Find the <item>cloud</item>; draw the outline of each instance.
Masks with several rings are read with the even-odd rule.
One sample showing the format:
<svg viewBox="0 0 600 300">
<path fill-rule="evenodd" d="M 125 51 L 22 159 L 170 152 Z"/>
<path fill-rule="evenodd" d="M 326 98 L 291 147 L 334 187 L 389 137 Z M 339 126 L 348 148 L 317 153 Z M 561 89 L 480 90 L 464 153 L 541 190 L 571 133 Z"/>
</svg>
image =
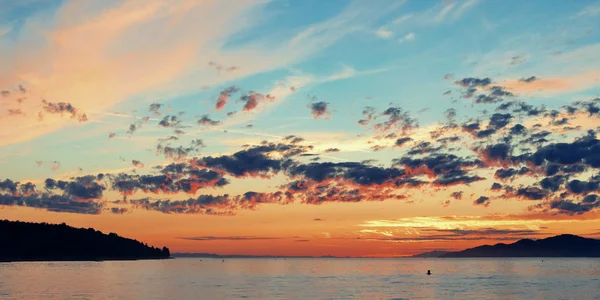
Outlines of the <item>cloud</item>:
<svg viewBox="0 0 600 300">
<path fill-rule="evenodd" d="M 535 81 L 539 79 L 535 76 L 530 76 L 532 77 L 522 78 L 518 80 L 525 83 L 530 83 Z"/>
<path fill-rule="evenodd" d="M 1 25 L 0 28 L 0 38 L 5 35 L 6 35 L 12 31 L 12 25 L 10 24 L 6 25 Z"/>
<path fill-rule="evenodd" d="M 578 13 L 577 13 L 576 17 L 590 17 L 600 15 L 600 4 L 594 4 L 589 6 L 588 6 L 583 9 Z"/>
<path fill-rule="evenodd" d="M 463 195 L 463 191 L 456 191 L 451 193 L 451 197 L 457 200 L 461 200 Z"/>
<path fill-rule="evenodd" d="M 159 103 L 153 103 L 149 105 L 148 111 L 152 113 L 153 115 L 157 116 L 161 116 L 161 114 L 160 110 L 163 105 Z"/>
<path fill-rule="evenodd" d="M 314 119 L 318 119 L 320 118 L 329 116 L 331 114 L 328 108 L 329 102 L 320 101 L 319 102 L 315 102 L 310 104 L 311 114 L 313 115 Z"/>
<path fill-rule="evenodd" d="M 53 114 L 60 114 L 61 116 L 66 113 L 71 115 L 71 119 L 76 119 L 80 122 L 84 122 L 88 121 L 88 116 L 84 113 L 79 111 L 79 110 L 69 103 L 61 102 L 55 103 L 49 102 L 45 100 L 42 100 L 43 105 L 42 108 L 43 112 Z M 38 115 L 40 119 L 43 119 L 43 114 L 41 111 Z"/>
<path fill-rule="evenodd" d="M 284 239 L 280 237 L 271 237 L 249 236 L 194 236 L 192 237 L 179 237 L 179 239 L 198 241 L 236 241 L 257 240 L 269 240 Z"/>
<path fill-rule="evenodd" d="M 33 208 L 42 209 L 53 212 L 61 212 L 85 214 L 98 214 L 102 212 L 103 203 L 89 200 L 82 201 L 74 199 L 70 197 L 58 195 L 50 195 L 45 193 L 43 194 L 24 196 L 16 196 L 0 194 L 0 205 L 29 207 Z"/>
<path fill-rule="evenodd" d="M 216 110 L 220 110 L 224 108 L 232 94 L 238 92 L 239 90 L 240 89 L 234 86 L 231 86 L 221 91 L 219 94 L 215 108 Z"/>
<path fill-rule="evenodd" d="M 392 21 L 393 24 L 399 24 L 409 20 L 414 16 L 411 14 L 405 14 L 407 15 L 403 15 L 397 18 Z"/>
<path fill-rule="evenodd" d="M 600 207 L 600 201 L 588 202 L 580 202 L 578 203 L 571 200 L 555 200 L 550 203 L 550 208 L 566 214 L 582 214 L 590 211 L 595 208 Z"/>
<path fill-rule="evenodd" d="M 144 164 L 141 161 L 137 160 L 132 160 L 132 165 L 137 168 L 144 168 Z"/>
<path fill-rule="evenodd" d="M 384 39 L 388 39 L 392 37 L 393 36 L 393 32 L 383 27 L 380 27 L 375 33 L 378 37 Z"/>
<path fill-rule="evenodd" d="M 411 41 L 415 39 L 415 34 L 412 32 L 410 32 L 399 39 L 399 41 L 400 43 L 407 42 Z"/>
<path fill-rule="evenodd" d="M 209 116 L 210 115 L 203 115 L 197 122 L 198 124 L 203 125 L 209 125 L 213 126 L 220 125 L 221 123 L 221 121 L 211 119 Z"/>
<path fill-rule="evenodd" d="M 600 71 L 595 70 L 593 71 L 586 72 L 567 77 L 556 77 L 546 76 L 542 78 L 531 77 L 524 80 L 523 79 L 515 80 L 510 80 L 500 83 L 501 86 L 516 94 L 527 95 L 533 95 L 537 94 L 544 95 L 553 95 L 590 89 L 598 85 L 600 78 Z M 535 80 L 529 81 L 532 78 L 536 78 Z"/>
<path fill-rule="evenodd" d="M 464 14 L 477 4 L 479 3 L 479 0 L 468 0 L 464 1 L 446 1 L 442 3 L 423 13 L 419 18 L 421 22 L 426 23 L 439 23 L 447 21 L 455 21 L 462 17 L 463 13 Z"/>
<path fill-rule="evenodd" d="M 254 176 L 267 176 L 272 172 L 277 172 L 281 170 L 283 162 L 281 160 L 268 157 L 265 153 L 281 149 L 282 151 L 295 150 L 291 147 L 289 148 L 285 146 L 273 145 L 268 145 L 268 146 L 252 148 L 245 150 L 239 151 L 230 156 L 220 156 L 216 157 L 208 156 L 197 160 L 197 164 L 200 166 L 207 167 L 218 171 L 227 173 L 237 177 Z"/>
<path fill-rule="evenodd" d="M 249 111 L 253 110 L 258 107 L 259 103 L 265 100 L 271 101 L 275 101 L 275 97 L 269 94 L 265 95 L 252 91 L 251 91 L 244 95 L 239 99 L 245 102 L 245 106 L 241 109 L 244 111 Z"/>
<path fill-rule="evenodd" d="M 33 13 L 19 31 L 13 42 L 0 50 L 0 56 L 8 58 L 0 62 L 0 87 L 24 84 L 30 87 L 31 98 L 43 97 L 48 100 L 68 103 L 87 113 L 90 118 L 103 113 L 115 105 L 136 97 L 155 99 L 194 93 L 202 88 L 198 83 L 208 86 L 217 86 L 225 82 L 258 73 L 286 67 L 320 51 L 348 34 L 355 32 L 382 16 L 388 4 L 365 5 L 359 2 L 349 5 L 333 18 L 305 27 L 283 39 L 279 36 L 269 35 L 229 48 L 230 38 L 257 25 L 254 16 L 264 8 L 268 1 L 246 1 L 206 2 L 182 1 L 172 5 L 165 2 L 145 3 L 137 1 L 117 1 L 98 4 L 86 3 L 82 4 L 67 2 L 50 10 Z M 16 130 L 0 133 L 0 145 L 19 143 L 73 125 L 56 118 L 45 119 L 43 124 L 34 123 L 34 103 L 25 103 L 22 109 L 26 116 L 19 121 L 0 119 L 0 127 L 11 126 Z M 215 74 L 213 67 L 207 64 L 207 60 L 225 62 L 240 69 L 224 74 Z M 189 28 L 201 28 L 200 33 Z M 90 35 L 96 38 L 89 42 Z"/>
<path fill-rule="evenodd" d="M 374 125 L 374 128 L 382 132 L 386 132 L 390 130 L 397 130 L 403 135 L 405 135 L 414 129 L 418 128 L 418 124 L 417 120 L 411 117 L 409 112 L 405 111 L 399 107 L 390 107 L 381 113 L 380 117 L 387 118 L 387 121 L 382 122 Z"/>
<path fill-rule="evenodd" d="M 408 137 L 402 137 L 404 138 L 400 138 L 396 140 L 395 145 L 396 146 L 400 147 L 401 146 L 402 146 L 407 143 L 413 140 L 412 138 Z"/>
</svg>

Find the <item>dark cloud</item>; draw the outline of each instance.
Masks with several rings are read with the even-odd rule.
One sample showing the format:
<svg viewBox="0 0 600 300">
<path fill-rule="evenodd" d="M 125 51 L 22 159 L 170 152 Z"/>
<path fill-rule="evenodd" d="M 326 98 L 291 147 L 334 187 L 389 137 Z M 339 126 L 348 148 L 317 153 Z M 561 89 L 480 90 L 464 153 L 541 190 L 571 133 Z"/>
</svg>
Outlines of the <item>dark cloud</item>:
<svg viewBox="0 0 600 300">
<path fill-rule="evenodd" d="M 229 195 L 225 194 L 226 195 L 202 195 L 196 198 L 190 198 L 187 200 L 163 200 L 151 201 L 148 198 L 136 200 L 130 200 L 130 204 L 135 208 L 161 212 L 169 214 L 194 214 L 217 215 L 233 215 L 236 208 L 234 201 Z"/>
<path fill-rule="evenodd" d="M 46 113 L 53 114 L 57 114 L 64 115 L 65 113 L 70 115 L 71 119 L 75 119 L 80 122 L 84 122 L 88 121 L 87 115 L 79 110 L 69 103 L 61 102 L 56 103 L 45 101 L 47 100 L 42 100 L 42 111 Z M 41 111 L 38 116 L 43 119 L 43 113 Z"/>
<path fill-rule="evenodd" d="M 517 124 L 510 128 L 510 133 L 514 135 L 524 135 L 526 132 L 526 127 L 520 124 Z"/>
<path fill-rule="evenodd" d="M 111 208 L 110 209 L 111 213 L 116 214 L 124 214 L 124 213 L 128 212 L 128 209 L 123 207 L 119 208 L 117 207 L 113 207 Z"/>
<path fill-rule="evenodd" d="M 438 176 L 436 180 L 433 181 L 434 184 L 438 186 L 449 186 L 462 184 L 467 185 L 474 182 L 485 180 L 485 178 L 477 175 L 469 175 L 465 173 L 467 172 L 461 171 L 456 171 L 449 173 L 445 173 Z"/>
<path fill-rule="evenodd" d="M 329 148 L 324 151 L 326 153 L 338 152 L 341 151 L 337 148 Z"/>
<path fill-rule="evenodd" d="M 198 124 L 203 125 L 208 125 L 215 126 L 221 124 L 221 121 L 211 119 L 209 116 L 210 115 L 203 115 L 197 122 Z"/>
<path fill-rule="evenodd" d="M 561 175 L 556 175 L 551 177 L 547 177 L 541 180 L 539 183 L 542 188 L 550 191 L 555 192 L 559 190 L 566 180 L 566 177 Z"/>
<path fill-rule="evenodd" d="M 591 192 L 596 192 L 600 191 L 600 180 L 594 180 L 596 179 L 592 177 L 590 181 L 575 180 L 569 181 L 566 185 L 567 190 L 572 193 L 577 194 L 587 194 Z"/>
<path fill-rule="evenodd" d="M 218 97 L 217 102 L 215 108 L 216 110 L 220 110 L 224 108 L 232 94 L 237 93 L 240 89 L 234 86 L 231 86 L 221 91 Z"/>
<path fill-rule="evenodd" d="M 482 94 L 478 95 L 475 99 L 475 103 L 482 104 L 488 104 L 497 103 L 505 100 L 504 97 L 510 97 L 515 96 L 510 92 L 508 91 L 504 88 L 500 86 L 493 86 L 487 90 L 487 94 Z"/>
<path fill-rule="evenodd" d="M 272 172 L 279 172 L 282 168 L 283 161 L 278 159 L 273 159 L 264 154 L 278 150 L 274 147 L 256 147 L 250 149 L 237 152 L 232 155 L 228 156 L 227 155 L 215 157 L 210 156 L 202 158 L 197 161 L 198 165 L 230 174 L 237 177 L 254 176 L 265 176 Z"/>
<path fill-rule="evenodd" d="M 141 191 L 148 193 L 173 193 L 182 192 L 190 194 L 195 194 L 197 190 L 212 187 L 221 187 L 226 185 L 230 182 L 217 172 L 182 163 L 168 165 L 161 169 L 159 175 L 130 175 L 122 173 L 115 175 L 110 175 L 112 182 L 112 189 L 118 191 L 124 195 L 131 195 L 136 192 Z"/>
<path fill-rule="evenodd" d="M 189 147 L 180 146 L 174 147 L 169 144 L 171 141 L 175 141 L 179 139 L 178 137 L 174 136 L 159 139 L 159 143 L 156 148 L 156 155 L 163 155 L 167 158 L 175 160 L 181 160 L 187 157 L 191 154 L 199 151 L 205 147 L 203 140 L 199 139 L 195 139 L 191 141 Z"/>
<path fill-rule="evenodd" d="M 281 192 L 267 193 L 248 192 L 240 196 L 218 195 L 201 195 L 196 198 L 191 198 L 187 200 L 162 200 L 152 201 L 148 198 L 137 200 L 129 200 L 133 207 L 149 210 L 157 211 L 170 214 L 194 214 L 217 215 L 234 215 L 237 209 L 255 209 L 261 204 L 270 203 L 287 204 L 292 203 L 292 198 L 291 194 Z"/>
<path fill-rule="evenodd" d="M 403 136 L 410 131 L 419 126 L 417 120 L 411 117 L 410 114 L 399 107 L 390 107 L 382 113 L 380 117 L 388 119 L 381 123 L 375 124 L 374 128 L 382 132 L 385 132 L 392 129 L 399 130 Z"/>
<path fill-rule="evenodd" d="M 569 214 L 582 214 L 587 212 L 595 208 L 600 207 L 600 202 L 589 202 L 585 203 L 583 202 L 577 203 L 570 200 L 555 200 L 550 202 L 550 208 L 555 209 L 562 213 Z"/>
<path fill-rule="evenodd" d="M 104 203 L 91 200 L 82 200 L 62 195 L 53 195 L 44 193 L 40 194 L 25 196 L 17 196 L 0 194 L 0 205 L 13 206 L 19 206 L 43 209 L 53 212 L 60 212 L 86 214 L 100 214 Z"/>
<path fill-rule="evenodd" d="M 451 193 L 451 197 L 457 200 L 461 200 L 463 195 L 463 191 L 456 191 Z"/>
<path fill-rule="evenodd" d="M 72 197 L 76 199 L 99 199 L 103 196 L 103 191 L 107 189 L 105 186 L 98 182 L 97 177 L 92 175 L 74 178 L 70 181 L 65 181 L 59 180 L 57 181 L 51 178 L 45 179 L 45 188 L 49 190 L 62 190 L 65 196 Z"/>
<path fill-rule="evenodd" d="M 490 198 L 485 196 L 481 196 L 475 200 L 474 203 L 476 205 L 482 205 L 486 207 L 489 206 L 490 202 Z"/>
<path fill-rule="evenodd" d="M 163 117 L 163 118 L 158 124 L 163 127 L 167 128 L 171 127 L 173 128 L 177 128 L 181 127 L 181 121 L 177 116 L 173 115 L 167 115 Z"/>
<path fill-rule="evenodd" d="M 498 130 L 503 128 L 510 123 L 511 118 L 512 120 L 512 115 L 508 114 L 506 114 L 494 113 L 490 118 L 488 127 L 493 129 Z"/>
<path fill-rule="evenodd" d="M 431 153 L 439 152 L 445 148 L 444 146 L 440 146 L 436 147 L 430 142 L 424 141 L 422 141 L 412 147 L 411 148 L 407 153 L 407 155 L 413 155 Z"/>
<path fill-rule="evenodd" d="M 410 141 L 412 141 L 412 138 L 408 137 L 402 137 L 404 138 L 400 138 L 396 140 L 395 145 L 396 146 L 401 146 Z"/>
<path fill-rule="evenodd" d="M 550 193 L 547 191 L 537 187 L 526 187 L 524 188 L 520 188 L 516 190 L 515 196 L 528 200 L 540 200 L 544 199 L 549 196 Z"/>
<path fill-rule="evenodd" d="M 328 108 L 329 103 L 328 102 L 320 101 L 321 102 L 317 102 L 311 103 L 309 107 L 310 107 L 311 113 L 313 115 L 314 119 L 318 119 L 324 116 L 330 115 Z"/>
<path fill-rule="evenodd" d="M 373 107 L 368 106 L 363 109 L 362 114 L 365 118 L 358 121 L 358 124 L 363 125 L 363 126 L 368 125 L 370 121 L 374 119 L 375 112 L 375 108 Z"/>
<path fill-rule="evenodd" d="M 162 106 L 162 104 L 158 103 L 153 103 L 149 105 L 149 107 L 148 111 L 152 113 L 156 116 L 160 116 L 161 115 L 160 110 Z"/>
<path fill-rule="evenodd" d="M 530 76 L 532 77 L 525 78 L 521 78 L 519 81 L 527 83 L 530 83 L 535 81 L 539 79 L 535 76 Z"/>
<path fill-rule="evenodd" d="M 510 65 L 518 65 L 523 63 L 527 61 L 527 58 L 519 55 L 511 57 Z"/>
<path fill-rule="evenodd" d="M 495 178 L 498 179 L 502 180 L 514 178 L 513 177 L 518 174 L 518 170 L 511 168 L 507 169 L 497 169 L 494 175 Z"/>
<path fill-rule="evenodd" d="M 544 146 L 538 149 L 529 159 L 537 166 L 547 163 L 556 163 L 562 165 L 584 164 L 594 168 L 600 167 L 600 145 L 599 140 L 595 138 L 595 133 L 579 139 L 571 143 L 555 143 Z"/>
<path fill-rule="evenodd" d="M 414 175 L 427 175 L 432 177 L 442 175 L 444 174 L 456 176 L 461 175 L 465 175 L 465 169 L 476 167 L 480 165 L 480 161 L 467 159 L 451 154 L 433 154 L 423 158 L 417 158 L 405 157 L 393 160 L 394 165 L 401 165 L 406 167 L 406 173 Z"/>
<path fill-rule="evenodd" d="M 495 182 L 494 182 L 491 187 L 491 190 L 498 190 L 502 189 L 502 184 Z"/>
<path fill-rule="evenodd" d="M 137 160 L 132 160 L 132 165 L 137 168 L 144 168 L 144 164 L 141 161 Z"/>
<path fill-rule="evenodd" d="M 14 194 L 18 191 L 17 190 L 19 183 L 17 182 L 15 182 L 9 179 L 5 179 L 4 181 L 0 181 L 0 191 L 8 192 L 12 194 Z"/>
<path fill-rule="evenodd" d="M 590 195 L 586 195 L 582 200 L 582 203 L 591 204 L 589 203 L 594 203 L 598 201 L 599 201 L 600 197 L 598 195 L 594 194 L 588 194 Z"/>
<path fill-rule="evenodd" d="M 503 163 L 511 159 L 512 148 L 509 144 L 503 143 L 498 143 L 500 144 L 489 145 L 484 148 L 479 150 L 480 156 L 485 163 L 490 165 L 494 165 L 499 163 Z"/>
<path fill-rule="evenodd" d="M 245 104 L 243 108 L 243 111 L 250 111 L 256 108 L 259 104 L 261 102 L 264 100 L 268 100 L 273 101 L 274 97 L 269 94 L 268 95 L 264 95 L 253 91 L 249 91 L 246 95 L 242 95 L 240 99 L 241 100 L 246 103 Z"/>
<path fill-rule="evenodd" d="M 322 182 L 328 179 L 343 179 L 359 185 L 366 185 L 383 184 L 392 182 L 396 179 L 404 175 L 404 171 L 394 168 L 381 168 L 356 162 L 338 163 L 324 162 L 322 163 L 315 163 L 295 165 L 291 165 L 287 168 L 286 172 L 292 177 L 298 176 L 318 182 Z"/>
<path fill-rule="evenodd" d="M 293 144 L 296 144 L 304 141 L 304 138 L 292 135 L 287 135 L 289 136 L 284 137 L 284 141 L 288 141 Z"/>
<path fill-rule="evenodd" d="M 492 82 L 493 81 L 489 78 L 481 78 L 483 79 L 478 78 L 474 78 L 468 77 L 470 78 L 464 78 L 460 80 L 453 82 L 457 85 L 466 88 L 472 88 L 485 87 L 491 84 Z"/>
</svg>

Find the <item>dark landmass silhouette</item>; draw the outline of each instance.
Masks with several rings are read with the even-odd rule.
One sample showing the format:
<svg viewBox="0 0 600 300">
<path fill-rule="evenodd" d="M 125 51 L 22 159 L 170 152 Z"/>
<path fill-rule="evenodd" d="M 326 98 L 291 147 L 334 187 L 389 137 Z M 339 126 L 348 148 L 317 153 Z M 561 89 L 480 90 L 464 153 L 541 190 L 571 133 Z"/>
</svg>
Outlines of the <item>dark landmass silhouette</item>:
<svg viewBox="0 0 600 300">
<path fill-rule="evenodd" d="M 422 258 L 431 258 L 440 257 L 445 254 L 449 252 L 448 251 L 444 251 L 436 250 L 434 251 L 426 252 L 414 255 L 411 257 Z"/>
<path fill-rule="evenodd" d="M 507 244 L 501 243 L 493 245 L 485 245 L 454 252 L 435 251 L 419 254 L 412 257 L 429 257 L 452 258 L 494 257 L 600 257 L 600 239 L 585 238 L 580 236 L 568 234 L 564 234 L 548 238 L 535 240 L 531 239 L 523 239 L 511 244 Z"/>
<path fill-rule="evenodd" d="M 87 229 L 70 227 L 65 224 L 32 223 L 16 221 L 0 220 L 0 261 L 91 261 L 114 260 L 163 259 L 170 258 L 170 251 L 165 246 L 161 249 L 149 246 L 136 240 L 121 237 L 114 233 L 106 234 L 91 228 Z"/>
</svg>

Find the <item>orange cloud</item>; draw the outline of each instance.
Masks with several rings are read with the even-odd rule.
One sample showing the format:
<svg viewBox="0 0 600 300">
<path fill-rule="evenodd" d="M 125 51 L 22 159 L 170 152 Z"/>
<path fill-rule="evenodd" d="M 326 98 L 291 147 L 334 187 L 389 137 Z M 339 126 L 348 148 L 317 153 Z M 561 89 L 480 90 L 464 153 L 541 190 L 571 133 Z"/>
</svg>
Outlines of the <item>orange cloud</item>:
<svg viewBox="0 0 600 300">
<path fill-rule="evenodd" d="M 550 77 L 546 78 L 544 77 L 530 82 L 526 82 L 518 80 L 509 80 L 502 83 L 500 85 L 508 89 L 515 94 L 556 94 L 576 91 L 583 90 L 595 87 L 600 86 L 600 71 L 592 71 L 570 77 L 558 77 L 554 78 Z"/>
</svg>

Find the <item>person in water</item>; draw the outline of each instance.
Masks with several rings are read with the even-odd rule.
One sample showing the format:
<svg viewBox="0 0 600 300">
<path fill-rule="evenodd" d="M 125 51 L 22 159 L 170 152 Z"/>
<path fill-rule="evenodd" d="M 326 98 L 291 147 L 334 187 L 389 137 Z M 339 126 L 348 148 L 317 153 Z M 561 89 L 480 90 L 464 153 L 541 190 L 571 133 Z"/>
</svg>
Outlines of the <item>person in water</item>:
<svg viewBox="0 0 600 300">
<path fill-rule="evenodd" d="M 429 269 L 426 274 L 429 275 L 431 275 L 431 271 Z"/>
</svg>

